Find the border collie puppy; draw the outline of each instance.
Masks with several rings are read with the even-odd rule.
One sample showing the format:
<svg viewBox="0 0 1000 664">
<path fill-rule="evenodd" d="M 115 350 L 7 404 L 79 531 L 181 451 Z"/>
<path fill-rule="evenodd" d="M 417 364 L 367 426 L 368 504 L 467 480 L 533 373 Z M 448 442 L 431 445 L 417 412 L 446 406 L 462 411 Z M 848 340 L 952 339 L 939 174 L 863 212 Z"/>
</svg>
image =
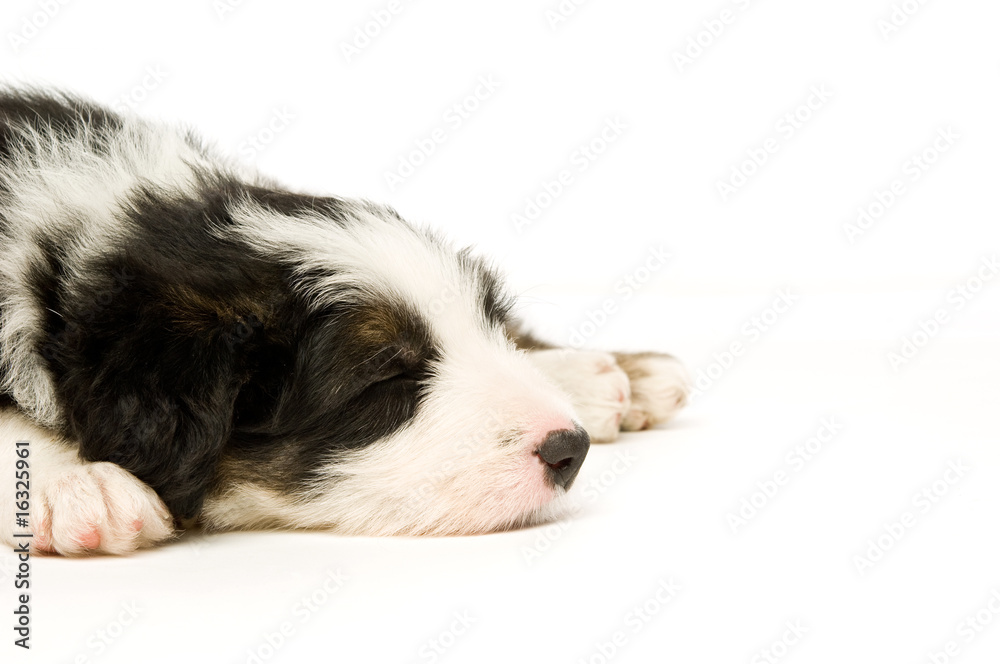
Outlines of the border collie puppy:
<svg viewBox="0 0 1000 664">
<path fill-rule="evenodd" d="M 364 535 L 440 535 L 485 533 L 539 522 L 556 516 L 591 444 L 668 420 L 685 403 L 688 385 L 681 364 L 665 354 L 618 355 L 550 348 L 519 332 L 511 316 L 512 300 L 495 270 L 466 250 L 456 251 L 435 234 L 408 224 L 391 208 L 365 201 L 295 193 L 216 154 L 192 134 L 119 114 L 67 93 L 0 88 L 0 456 L 0 538 L 11 544 L 30 531 L 33 550 L 68 555 L 127 552 L 169 539 L 182 526 L 199 522 L 209 529 L 303 528 Z M 15 528 L 16 515 L 25 512 L 27 524 Z"/>
</svg>

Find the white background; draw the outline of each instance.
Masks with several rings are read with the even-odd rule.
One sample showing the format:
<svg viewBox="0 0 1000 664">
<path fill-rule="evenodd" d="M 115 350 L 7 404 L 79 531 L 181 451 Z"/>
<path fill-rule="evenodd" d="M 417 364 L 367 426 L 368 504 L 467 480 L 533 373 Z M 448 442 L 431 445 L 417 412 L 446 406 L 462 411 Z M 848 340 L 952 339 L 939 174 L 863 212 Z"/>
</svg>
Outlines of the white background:
<svg viewBox="0 0 1000 664">
<path fill-rule="evenodd" d="M 371 23 L 389 2 L 162 2 L 10 0 L 0 21 L 3 75 L 10 81 L 57 84 L 152 117 L 189 123 L 230 152 L 299 189 L 377 199 L 496 258 L 525 300 L 520 312 L 555 342 L 675 352 L 701 378 L 702 392 L 673 424 L 593 449 L 578 481 L 579 516 L 545 528 L 473 538 L 373 540 L 298 533 L 199 535 L 125 559 L 33 559 L 33 650 L 12 647 L 13 557 L 1 557 L 3 662 L 756 662 L 765 650 L 780 662 L 998 662 L 1000 651 L 1000 514 L 998 434 L 1000 279 L 977 281 L 977 270 L 1000 250 L 997 195 L 1000 4 L 983 0 L 892 1 L 708 0 L 678 3 L 592 0 L 556 21 L 557 1 L 477 3 L 442 0 L 403 2 L 384 28 Z M 391 188 L 385 178 L 439 127 L 445 137 L 402 184 Z M 825 417 L 839 424 L 837 434 L 802 464 L 786 458 L 816 433 Z M 610 120 L 624 129 L 583 171 L 578 157 Z M 530 198 L 546 208 L 519 232 L 513 220 Z M 537 198 L 564 169 L 572 181 L 553 199 Z M 732 181 L 734 167 L 752 174 L 724 199 L 718 183 Z M 349 58 L 344 49 L 369 22 L 370 42 Z M 849 240 L 861 206 L 881 215 Z M 890 362 L 906 337 L 920 346 L 903 364 Z M 665 267 L 644 272 L 651 249 L 672 254 Z M 759 505 L 746 523 L 733 527 L 744 498 Z M 781 288 L 795 300 L 786 312 L 769 311 Z M 940 309 L 947 320 L 930 335 L 917 334 Z M 475 108 L 459 125 L 448 112 L 458 102 Z M 334 594 L 323 589 L 328 572 L 347 577 Z M 498 85 L 474 100 L 481 77 Z M 628 275 L 645 281 L 637 291 L 620 284 Z M 614 311 L 603 320 L 596 312 L 609 299 Z M 656 595 L 664 579 L 678 589 Z"/>
</svg>

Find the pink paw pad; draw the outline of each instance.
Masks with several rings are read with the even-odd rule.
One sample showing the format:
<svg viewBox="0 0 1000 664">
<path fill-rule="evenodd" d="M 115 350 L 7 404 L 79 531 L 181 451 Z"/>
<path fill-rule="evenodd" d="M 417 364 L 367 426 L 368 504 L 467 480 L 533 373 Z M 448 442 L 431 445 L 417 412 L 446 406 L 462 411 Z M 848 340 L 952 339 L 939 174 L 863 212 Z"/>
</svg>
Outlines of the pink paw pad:
<svg viewBox="0 0 1000 664">
<path fill-rule="evenodd" d="M 85 549 L 90 550 L 97 550 L 100 546 L 101 540 L 101 536 L 98 528 L 94 527 L 92 529 L 79 534 L 73 538 L 75 542 Z"/>
</svg>

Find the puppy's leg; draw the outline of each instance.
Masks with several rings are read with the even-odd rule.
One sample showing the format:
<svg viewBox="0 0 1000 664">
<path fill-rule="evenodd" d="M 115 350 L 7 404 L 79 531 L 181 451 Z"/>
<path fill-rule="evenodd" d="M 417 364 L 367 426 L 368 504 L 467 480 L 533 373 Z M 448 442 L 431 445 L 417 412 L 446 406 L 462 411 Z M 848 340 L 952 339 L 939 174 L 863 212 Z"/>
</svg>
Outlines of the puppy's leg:
<svg viewBox="0 0 1000 664">
<path fill-rule="evenodd" d="M 135 477 L 115 464 L 85 462 L 79 459 L 75 446 L 48 430 L 39 427 L 12 408 L 0 408 L 0 535 L 0 541 L 13 546 L 28 539 L 32 551 L 76 555 L 100 553 L 121 554 L 165 540 L 173 534 L 171 516 L 155 492 Z M 27 498 L 29 502 L 30 528 L 16 527 L 17 503 Z M 13 538 L 14 532 L 33 532 L 33 538 Z M 27 495 L 16 493 L 24 490 L 25 484 L 17 485 L 18 478 L 27 483 Z M 19 455 L 17 451 L 27 449 L 27 456 Z M 27 441 L 27 445 L 17 446 L 18 441 Z"/>
</svg>

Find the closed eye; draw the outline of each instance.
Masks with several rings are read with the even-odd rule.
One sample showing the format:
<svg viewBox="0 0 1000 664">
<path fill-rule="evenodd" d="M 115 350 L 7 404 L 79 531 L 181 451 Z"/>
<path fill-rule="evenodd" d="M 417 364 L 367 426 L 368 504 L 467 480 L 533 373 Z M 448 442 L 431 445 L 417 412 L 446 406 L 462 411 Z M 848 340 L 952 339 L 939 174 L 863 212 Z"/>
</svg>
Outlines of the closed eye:
<svg viewBox="0 0 1000 664">
<path fill-rule="evenodd" d="M 378 378 L 367 385 L 363 390 L 361 394 L 387 404 L 392 404 L 410 394 L 416 394 L 422 391 L 422 379 L 417 373 L 409 370 L 401 370 L 396 373 Z M 388 397 L 389 401 L 382 401 Z"/>
<path fill-rule="evenodd" d="M 412 362 L 413 358 L 408 358 L 406 353 L 400 348 L 386 359 L 381 361 L 374 368 L 370 377 L 372 385 L 393 382 L 411 381 L 416 382 L 420 381 L 424 376 L 420 365 Z"/>
<path fill-rule="evenodd" d="M 400 370 L 399 372 L 377 380 L 376 383 L 383 383 L 395 381 L 419 381 L 420 377 L 415 372 L 408 370 Z"/>
</svg>

